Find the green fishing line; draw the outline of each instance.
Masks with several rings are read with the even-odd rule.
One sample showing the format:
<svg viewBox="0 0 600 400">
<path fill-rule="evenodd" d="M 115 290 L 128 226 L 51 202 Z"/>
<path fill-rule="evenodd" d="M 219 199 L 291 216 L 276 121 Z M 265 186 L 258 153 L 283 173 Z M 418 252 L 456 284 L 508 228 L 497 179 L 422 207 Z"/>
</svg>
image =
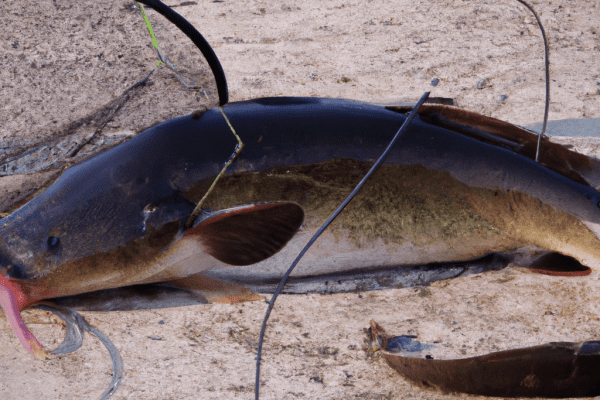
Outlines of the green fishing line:
<svg viewBox="0 0 600 400">
<path fill-rule="evenodd" d="M 137 2 L 140 8 L 140 10 L 146 24 L 146 26 L 151 36 L 153 46 L 157 50 L 157 54 L 159 52 L 158 43 L 157 41 L 150 22 L 147 16 L 141 3 Z M 163 65 L 163 61 L 158 61 L 157 66 Z"/>
</svg>

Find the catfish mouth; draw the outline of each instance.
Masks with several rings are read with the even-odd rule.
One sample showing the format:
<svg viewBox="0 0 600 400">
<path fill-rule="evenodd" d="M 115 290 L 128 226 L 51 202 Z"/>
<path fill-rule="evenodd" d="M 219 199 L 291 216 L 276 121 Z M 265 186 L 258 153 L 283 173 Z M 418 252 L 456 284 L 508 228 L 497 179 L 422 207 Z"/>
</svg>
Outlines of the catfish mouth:
<svg viewBox="0 0 600 400">
<path fill-rule="evenodd" d="M 22 265 L 13 261 L 10 257 L 5 254 L 4 252 L 0 251 L 0 274 L 12 279 L 18 279 L 20 280 L 29 278 L 25 271 Z"/>
<path fill-rule="evenodd" d="M 24 278 L 22 271 L 22 269 L 14 267 L 14 264 L 10 258 L 3 253 L 5 252 L 0 251 L 0 274 L 6 276 L 7 278 L 22 279 Z"/>
<path fill-rule="evenodd" d="M 22 280 L 27 279 L 27 274 L 25 274 L 22 268 L 16 267 L 13 265 L 8 265 L 7 267 L 1 268 L 6 271 L 5 274 L 8 278 Z"/>
</svg>

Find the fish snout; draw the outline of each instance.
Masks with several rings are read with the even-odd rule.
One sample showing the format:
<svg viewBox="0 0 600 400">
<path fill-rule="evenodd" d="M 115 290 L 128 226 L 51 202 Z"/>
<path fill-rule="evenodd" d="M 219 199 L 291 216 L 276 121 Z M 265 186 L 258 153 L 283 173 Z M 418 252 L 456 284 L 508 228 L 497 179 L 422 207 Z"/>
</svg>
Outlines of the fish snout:
<svg viewBox="0 0 600 400">
<path fill-rule="evenodd" d="M 0 240 L 0 273 L 10 278 L 23 280 L 33 278 L 40 275 L 44 275 L 49 270 L 61 264 L 62 243 L 59 237 L 51 235 L 34 240 L 25 240 L 14 235 L 7 240 Z"/>
<path fill-rule="evenodd" d="M 24 268 L 23 268 L 22 264 L 14 262 L 9 258 L 0 253 L 0 274 L 13 279 L 26 279 L 27 275 Z"/>
<path fill-rule="evenodd" d="M 10 251 L 5 240 L 0 240 L 0 275 L 10 278 L 22 279 L 24 278 L 23 269 L 22 270 L 20 263 L 15 262 L 14 255 Z"/>
</svg>

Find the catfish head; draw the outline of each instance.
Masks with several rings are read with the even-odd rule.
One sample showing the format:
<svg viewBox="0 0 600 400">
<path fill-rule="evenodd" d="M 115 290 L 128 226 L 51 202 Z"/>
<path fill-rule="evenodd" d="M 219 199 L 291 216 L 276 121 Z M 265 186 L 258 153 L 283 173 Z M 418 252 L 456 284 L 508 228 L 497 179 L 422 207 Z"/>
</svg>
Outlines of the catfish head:
<svg viewBox="0 0 600 400">
<path fill-rule="evenodd" d="M 115 170 L 111 164 L 95 163 L 97 158 L 68 169 L 52 186 L 22 207 L 0 221 L 0 303 L 23 345 L 31 352 L 42 348 L 23 324 L 19 311 L 44 299 L 67 296 L 99 290 L 145 283 L 169 281 L 199 273 L 218 266 L 250 265 L 266 259 L 280 250 L 295 234 L 303 223 L 304 213 L 300 206 L 292 202 L 253 203 L 215 211 L 203 210 L 187 230 L 184 224 L 196 205 L 180 194 L 162 172 L 153 174 L 150 168 L 122 168 Z M 162 167 L 168 173 L 173 173 L 176 167 Z"/>
</svg>

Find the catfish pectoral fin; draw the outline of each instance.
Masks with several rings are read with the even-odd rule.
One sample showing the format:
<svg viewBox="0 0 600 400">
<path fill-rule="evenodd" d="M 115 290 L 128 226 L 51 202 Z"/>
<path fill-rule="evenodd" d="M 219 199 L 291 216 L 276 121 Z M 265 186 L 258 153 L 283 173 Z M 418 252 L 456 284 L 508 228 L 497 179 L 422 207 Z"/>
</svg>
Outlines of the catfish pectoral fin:
<svg viewBox="0 0 600 400">
<path fill-rule="evenodd" d="M 270 202 L 240 206 L 198 216 L 192 227 L 185 232 L 185 236 L 194 236 L 206 246 L 206 252 L 222 262 L 236 266 L 243 266 L 253 264 L 261 261 L 280 251 L 295 234 L 302 224 L 304 217 L 304 212 L 298 204 L 291 202 Z"/>
<path fill-rule="evenodd" d="M 263 296 L 255 293 L 241 286 L 205 276 L 201 272 L 184 278 L 169 281 L 168 283 L 188 290 L 198 295 L 202 296 L 212 303 L 235 304 L 240 302 L 258 300 L 263 299 Z"/>
</svg>

